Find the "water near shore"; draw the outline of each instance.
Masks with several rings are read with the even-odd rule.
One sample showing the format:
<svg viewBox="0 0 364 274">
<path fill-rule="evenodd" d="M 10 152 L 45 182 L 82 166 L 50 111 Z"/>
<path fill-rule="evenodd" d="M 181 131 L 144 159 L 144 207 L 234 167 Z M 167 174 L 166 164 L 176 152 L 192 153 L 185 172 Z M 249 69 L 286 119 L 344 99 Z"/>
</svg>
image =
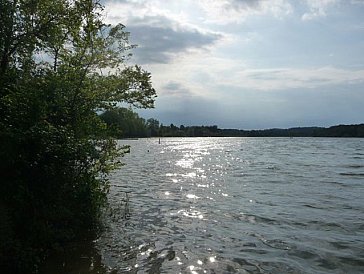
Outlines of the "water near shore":
<svg viewBox="0 0 364 274">
<path fill-rule="evenodd" d="M 92 251 L 81 251 L 85 263 L 76 265 L 73 273 L 265 273 L 364 273 L 364 139 L 293 138 L 164 138 L 159 145 L 157 139 L 131 140 L 120 142 L 131 144 L 131 154 L 124 157 L 125 166 L 113 174 L 109 198 L 111 207 L 105 215 L 105 230 L 93 244 Z M 83 260 L 74 255 L 67 263 L 72 266 L 71 261 Z"/>
</svg>

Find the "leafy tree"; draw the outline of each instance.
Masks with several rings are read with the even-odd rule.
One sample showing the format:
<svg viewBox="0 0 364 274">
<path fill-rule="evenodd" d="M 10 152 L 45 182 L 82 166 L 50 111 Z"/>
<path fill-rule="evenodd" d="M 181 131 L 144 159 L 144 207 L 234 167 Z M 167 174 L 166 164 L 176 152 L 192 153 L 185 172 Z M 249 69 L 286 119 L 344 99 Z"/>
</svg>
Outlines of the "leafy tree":
<svg viewBox="0 0 364 274">
<path fill-rule="evenodd" d="M 149 135 L 153 137 L 158 136 L 159 136 L 159 130 L 160 128 L 159 121 L 153 118 L 151 118 L 147 120 L 147 126 L 149 133 Z"/>
<path fill-rule="evenodd" d="M 134 112 L 130 109 L 124 108 L 118 108 L 113 110 L 109 110 L 101 114 L 101 118 L 109 127 L 111 131 L 110 134 L 116 138 L 124 138 L 143 137 L 147 137 L 147 130 L 146 121 L 142 118 L 140 118 L 138 114 Z"/>
<path fill-rule="evenodd" d="M 0 272 L 28 272 L 35 269 L 46 250 L 73 238 L 84 228 L 89 228 L 96 225 L 100 211 L 106 200 L 107 185 L 107 174 L 118 165 L 117 159 L 123 152 L 112 138 L 107 137 L 106 126 L 97 114 L 98 110 L 113 109 L 119 101 L 143 108 L 153 107 L 155 91 L 152 87 L 150 74 L 137 66 L 129 67 L 123 62 L 130 56 L 129 52 L 134 46 L 127 41 L 129 35 L 121 24 L 114 26 L 104 24 L 102 20 L 102 6 L 98 0 L 0 0 L 0 175 L 1 179 L 0 192 Z"/>
</svg>

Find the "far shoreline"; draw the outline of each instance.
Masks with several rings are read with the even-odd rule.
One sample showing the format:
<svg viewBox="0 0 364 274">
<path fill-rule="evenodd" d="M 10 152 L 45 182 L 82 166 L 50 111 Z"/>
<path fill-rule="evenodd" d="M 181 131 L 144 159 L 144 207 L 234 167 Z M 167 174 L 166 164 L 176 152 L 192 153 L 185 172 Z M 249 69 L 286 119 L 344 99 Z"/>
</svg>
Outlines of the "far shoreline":
<svg viewBox="0 0 364 274">
<path fill-rule="evenodd" d="M 278 128 L 255 130 L 231 129 L 221 129 L 216 126 L 183 126 L 177 127 L 172 124 L 169 126 L 165 126 L 161 125 L 159 128 L 148 132 L 147 136 L 134 136 L 116 137 L 116 139 L 123 140 L 137 140 L 140 138 L 148 138 L 153 137 L 157 138 L 170 137 L 284 137 L 288 138 L 305 137 L 317 138 L 321 137 L 328 138 L 364 138 L 364 124 L 342 125 L 337 125 L 329 127 L 296 127 L 285 129 Z"/>
</svg>

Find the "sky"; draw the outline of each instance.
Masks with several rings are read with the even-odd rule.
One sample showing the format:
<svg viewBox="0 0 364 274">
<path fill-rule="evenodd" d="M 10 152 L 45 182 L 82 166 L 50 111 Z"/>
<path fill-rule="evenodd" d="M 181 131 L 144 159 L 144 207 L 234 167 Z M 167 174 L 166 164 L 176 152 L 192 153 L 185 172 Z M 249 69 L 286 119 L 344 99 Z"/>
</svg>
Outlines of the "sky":
<svg viewBox="0 0 364 274">
<path fill-rule="evenodd" d="M 154 109 L 137 111 L 144 118 L 155 118 L 165 125 L 217 125 L 221 128 L 255 129 L 272 128 L 286 128 L 300 126 L 330 126 L 338 124 L 355 124 L 364 122 L 364 0 L 113 0 L 105 2 L 105 22 L 113 24 L 122 23 L 130 33 L 130 42 L 138 45 L 128 63 L 137 63 L 152 74 L 152 81 L 158 95 Z"/>
</svg>

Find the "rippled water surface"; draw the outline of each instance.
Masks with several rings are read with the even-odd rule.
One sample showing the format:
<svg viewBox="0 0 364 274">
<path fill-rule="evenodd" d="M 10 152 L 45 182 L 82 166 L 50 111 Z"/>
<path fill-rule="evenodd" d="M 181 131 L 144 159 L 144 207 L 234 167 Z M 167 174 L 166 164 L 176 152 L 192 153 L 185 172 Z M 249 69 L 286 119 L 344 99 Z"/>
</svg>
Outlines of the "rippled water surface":
<svg viewBox="0 0 364 274">
<path fill-rule="evenodd" d="M 160 145 L 157 139 L 133 140 L 120 142 L 131 145 L 131 153 L 123 158 L 126 165 L 113 174 L 110 192 L 110 209 L 105 216 L 105 230 L 95 244 L 104 271 L 114 273 L 317 273 L 364 273 L 364 139 L 290 138 L 163 138 Z M 97 269 L 92 263 L 89 267 L 91 273 L 101 273 L 101 268 Z"/>
</svg>

